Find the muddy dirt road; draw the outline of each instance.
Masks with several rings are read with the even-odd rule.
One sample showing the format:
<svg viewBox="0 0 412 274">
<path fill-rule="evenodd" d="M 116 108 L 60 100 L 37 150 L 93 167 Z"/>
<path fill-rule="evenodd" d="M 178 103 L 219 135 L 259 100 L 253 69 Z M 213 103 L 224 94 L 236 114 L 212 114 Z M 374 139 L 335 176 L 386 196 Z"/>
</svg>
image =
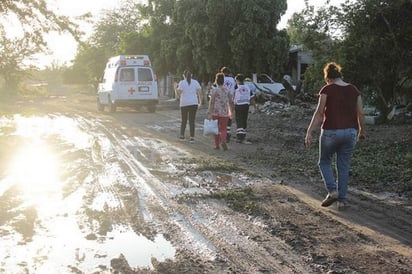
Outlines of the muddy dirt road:
<svg viewBox="0 0 412 274">
<path fill-rule="evenodd" d="M 335 207 L 321 208 L 320 202 L 325 194 L 316 166 L 316 150 L 307 151 L 303 147 L 303 134 L 313 109 L 305 109 L 305 119 L 294 119 L 293 114 L 283 115 L 284 125 L 260 122 L 266 114 L 251 114 L 248 136 L 253 145 L 230 143 L 228 151 L 214 151 L 212 139 L 202 136 L 201 126 L 206 113 L 205 107 L 198 112 L 195 144 L 178 141 L 179 111 L 173 102 L 162 104 L 156 113 L 124 108 L 113 114 L 97 112 L 94 98 L 86 94 L 2 103 L 0 122 L 0 273 L 412 273 L 412 204 L 410 198 L 379 194 L 350 188 L 350 208 L 340 212 Z M 406 128 L 403 138 L 409 143 L 411 126 Z"/>
</svg>

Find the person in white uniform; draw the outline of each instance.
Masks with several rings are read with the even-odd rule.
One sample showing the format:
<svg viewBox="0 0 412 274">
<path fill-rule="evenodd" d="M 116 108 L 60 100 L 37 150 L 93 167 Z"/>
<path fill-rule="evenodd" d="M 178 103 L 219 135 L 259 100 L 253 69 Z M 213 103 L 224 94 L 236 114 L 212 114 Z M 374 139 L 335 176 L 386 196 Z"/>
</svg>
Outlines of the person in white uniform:
<svg viewBox="0 0 412 274">
<path fill-rule="evenodd" d="M 202 90 L 200 85 L 198 81 L 192 78 L 192 74 L 189 70 L 185 70 L 183 74 L 184 79 L 179 82 L 176 91 L 176 98 L 180 99 L 181 118 L 180 135 L 179 139 L 184 140 L 185 138 L 185 132 L 188 119 L 189 120 L 190 134 L 190 142 L 193 143 L 195 135 L 195 121 L 197 110 L 202 104 Z"/>
</svg>

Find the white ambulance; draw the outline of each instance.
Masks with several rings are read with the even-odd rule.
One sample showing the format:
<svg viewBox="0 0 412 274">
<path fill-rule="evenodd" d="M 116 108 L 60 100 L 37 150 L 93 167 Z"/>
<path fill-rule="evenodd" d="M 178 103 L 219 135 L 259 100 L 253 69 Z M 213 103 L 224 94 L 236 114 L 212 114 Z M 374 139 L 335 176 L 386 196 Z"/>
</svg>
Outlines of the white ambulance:
<svg viewBox="0 0 412 274">
<path fill-rule="evenodd" d="M 110 112 L 115 112 L 117 106 L 129 106 L 138 108 L 142 106 L 146 107 L 149 112 L 155 112 L 158 101 L 158 96 L 157 77 L 151 65 L 150 58 L 146 55 L 121 55 L 109 58 L 104 71 L 102 82 L 98 86 L 97 109 L 103 112 L 106 105 Z"/>
</svg>

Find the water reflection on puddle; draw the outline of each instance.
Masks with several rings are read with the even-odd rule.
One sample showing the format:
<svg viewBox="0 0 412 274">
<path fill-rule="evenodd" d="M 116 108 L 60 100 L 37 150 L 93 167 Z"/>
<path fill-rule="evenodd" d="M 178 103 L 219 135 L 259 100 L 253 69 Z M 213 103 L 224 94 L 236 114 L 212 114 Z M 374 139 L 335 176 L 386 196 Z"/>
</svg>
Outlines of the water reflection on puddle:
<svg viewBox="0 0 412 274">
<path fill-rule="evenodd" d="M 69 265 L 77 268 L 87 273 L 91 273 L 98 270 L 97 267 L 102 266 L 109 268 L 111 259 L 118 258 L 122 253 L 125 258 L 131 267 L 152 267 L 151 262 L 151 258 L 153 257 L 160 261 L 173 258 L 176 252 L 173 247 L 162 235 L 157 235 L 153 241 L 135 233 L 130 227 L 116 227 L 104 237 L 100 237 L 96 240 L 87 240 L 84 235 L 77 226 L 76 222 L 69 217 L 56 220 L 55 225 L 51 224 L 49 228 L 49 233 L 54 236 L 54 240 L 50 242 L 50 235 L 41 235 L 37 236 L 36 243 L 43 242 L 43 246 L 33 246 L 29 244 L 35 250 L 37 250 L 37 260 L 42 261 L 42 257 L 46 258 L 43 267 L 46 269 L 53 269 L 55 274 L 57 270 L 65 271 Z M 47 250 L 47 254 L 41 254 L 43 249 Z"/>
<path fill-rule="evenodd" d="M 0 219 L 0 272 L 13 273 L 65 273 L 70 272 L 68 268 L 75 268 L 86 273 L 98 272 L 109 268 L 112 259 L 123 255 L 131 267 L 151 267 L 151 259 L 155 258 L 159 261 L 175 257 L 175 249 L 162 235 L 158 235 L 152 240 L 136 233 L 128 225 L 116 226 L 105 237 L 97 236 L 96 240 L 85 239 L 90 228 L 83 224 L 82 206 L 86 190 L 81 184 L 67 196 L 63 195 L 65 184 L 74 183 L 70 181 L 62 181 L 61 171 L 74 164 L 59 158 L 67 150 L 90 151 L 94 138 L 87 128 L 82 128 L 78 120 L 62 116 L 25 117 L 17 115 L 12 118 L 0 117 L 0 143 L 3 147 L 0 152 L 7 152 L 7 166 L 0 166 L 0 200 L 9 194 L 8 200 L 16 204 L 4 205 L 0 210 L 0 214 L 10 219 Z M 14 225 L 22 218 L 28 218 L 24 214 L 25 208 L 35 208 L 35 220 L 27 221 L 34 235 L 26 240 Z M 120 202 L 109 193 L 98 193 L 91 208 L 99 211 L 105 204 L 111 207 L 118 207 Z M 20 191 L 11 192 L 12 188 Z M 22 211 L 21 215 L 13 213 Z M 81 155 L 90 155 L 90 153 L 78 154 Z"/>
<path fill-rule="evenodd" d="M 79 122 L 75 119 L 63 116 L 44 116 L 26 117 L 15 114 L 13 122 L 15 125 L 16 130 L 14 135 L 26 137 L 33 139 L 56 135 L 63 141 L 65 141 L 73 145 L 77 148 L 85 148 L 90 146 L 90 142 L 91 136 L 80 128 Z"/>
<path fill-rule="evenodd" d="M 27 144 L 16 151 L 13 156 L 10 157 L 10 166 L 8 170 L 8 176 L 7 180 L 15 183 L 21 191 L 22 197 L 26 205 L 30 205 L 34 204 L 40 211 L 44 208 L 47 211 L 51 203 L 56 199 L 61 199 L 61 185 L 59 182 L 58 169 L 59 162 L 55 155 L 46 144 L 37 142 L 38 143 Z"/>
<path fill-rule="evenodd" d="M 113 258 L 118 258 L 122 253 L 131 268 L 140 267 L 152 267 L 151 259 L 155 258 L 159 261 L 173 258 L 175 254 L 175 249 L 163 236 L 157 235 L 152 241 L 142 236 L 138 235 L 128 227 L 117 227 L 113 231 L 108 233 L 106 237 L 95 240 L 87 240 L 84 235 L 79 229 L 75 220 L 70 217 L 58 217 L 48 224 L 48 230 L 33 237 L 33 241 L 22 244 L 15 244 L 15 238 L 2 237 L 2 247 L 0 251 L 0 255 L 3 259 L 2 265 L 3 269 L 7 269 L 12 273 L 23 273 L 17 268 L 24 266 L 29 270 L 29 273 L 68 273 L 68 267 L 75 267 L 85 273 L 93 273 L 101 268 L 108 269 Z"/>
<path fill-rule="evenodd" d="M 120 202 L 116 198 L 113 193 L 109 193 L 105 192 L 106 193 L 97 193 L 95 197 L 94 198 L 92 205 L 89 207 L 93 210 L 99 211 L 103 211 L 106 205 L 109 208 L 115 208 L 120 206 Z"/>
<path fill-rule="evenodd" d="M 110 258 L 118 257 L 122 253 L 126 258 L 130 266 L 151 266 L 151 258 L 153 257 L 160 261 L 173 258 L 175 254 L 175 248 L 161 235 L 157 235 L 152 241 L 142 236 L 137 235 L 137 234 L 129 229 L 128 229 L 122 231 L 118 230 L 107 234 L 111 240 L 108 240 L 103 244 L 105 248 L 110 254 L 108 254 Z"/>
</svg>

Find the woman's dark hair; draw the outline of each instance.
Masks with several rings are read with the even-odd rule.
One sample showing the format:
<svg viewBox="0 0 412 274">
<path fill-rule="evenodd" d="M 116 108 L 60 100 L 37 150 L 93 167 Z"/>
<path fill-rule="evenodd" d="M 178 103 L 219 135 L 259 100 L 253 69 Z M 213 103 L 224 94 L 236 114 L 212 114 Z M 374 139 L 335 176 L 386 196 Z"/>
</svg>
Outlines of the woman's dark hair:
<svg viewBox="0 0 412 274">
<path fill-rule="evenodd" d="M 333 79 L 340 78 L 342 77 L 341 70 L 341 66 L 340 66 L 334 62 L 330 62 L 326 64 L 324 68 L 324 76 L 325 80 L 328 79 Z"/>
<path fill-rule="evenodd" d="M 183 74 L 185 78 L 189 85 L 190 85 L 192 77 L 192 73 L 188 70 L 185 70 Z"/>
<path fill-rule="evenodd" d="M 246 77 L 242 74 L 237 74 L 235 78 L 235 80 L 240 81 L 238 82 L 243 83 L 245 78 Z"/>
<path fill-rule="evenodd" d="M 224 73 L 217 73 L 215 79 L 215 83 L 220 86 L 221 85 L 225 84 L 224 83 L 224 75 L 225 77 Z"/>
</svg>

